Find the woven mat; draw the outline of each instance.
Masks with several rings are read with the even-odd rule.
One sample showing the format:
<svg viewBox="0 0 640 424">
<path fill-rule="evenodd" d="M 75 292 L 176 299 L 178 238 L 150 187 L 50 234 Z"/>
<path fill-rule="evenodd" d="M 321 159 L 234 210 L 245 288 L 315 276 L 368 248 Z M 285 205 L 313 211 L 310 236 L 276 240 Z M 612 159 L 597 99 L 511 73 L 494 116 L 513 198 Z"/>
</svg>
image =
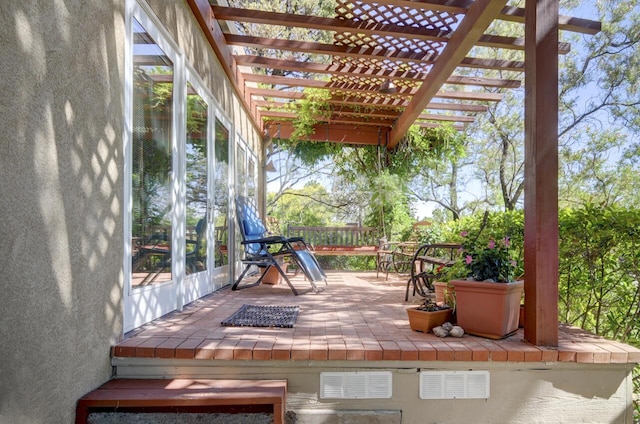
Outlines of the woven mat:
<svg viewBox="0 0 640 424">
<path fill-rule="evenodd" d="M 224 326 L 241 326 L 264 327 L 273 327 L 292 328 L 297 319 L 299 311 L 299 306 L 269 306 L 249 305 L 245 304 L 233 314 L 220 323 Z"/>
</svg>

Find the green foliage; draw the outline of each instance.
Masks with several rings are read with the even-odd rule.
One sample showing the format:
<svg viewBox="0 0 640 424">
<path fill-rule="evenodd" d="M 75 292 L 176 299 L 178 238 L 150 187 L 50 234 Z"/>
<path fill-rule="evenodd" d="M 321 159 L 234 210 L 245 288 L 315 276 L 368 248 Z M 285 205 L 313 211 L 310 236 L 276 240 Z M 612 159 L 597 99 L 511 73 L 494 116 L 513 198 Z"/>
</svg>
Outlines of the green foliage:
<svg viewBox="0 0 640 424">
<path fill-rule="evenodd" d="M 389 168 L 393 173 L 403 177 L 412 177 L 426 168 L 431 169 L 437 169 L 442 163 L 454 158 L 464 156 L 465 152 L 464 146 L 465 136 L 456 130 L 449 124 L 445 124 L 437 128 L 422 128 L 416 125 L 412 125 L 405 136 L 391 153 Z"/>
<path fill-rule="evenodd" d="M 380 228 L 389 239 L 407 239 L 411 230 L 411 223 L 415 219 L 411 216 L 409 192 L 407 183 L 426 169 L 436 169 L 443 160 L 448 160 L 464 154 L 464 137 L 450 126 L 445 126 L 435 129 L 428 129 L 412 126 L 401 142 L 392 150 L 377 146 L 337 146 L 331 143 L 304 141 L 304 137 L 311 134 L 319 116 L 328 113 L 327 90 L 305 90 L 307 99 L 300 101 L 296 108 L 298 115 L 295 135 L 288 140 L 275 140 L 278 145 L 286 149 L 296 158 L 306 165 L 315 164 L 330 157 L 337 169 L 334 175 L 342 179 L 346 185 L 354 185 L 368 187 L 371 195 L 365 219 L 366 224 Z"/>
<path fill-rule="evenodd" d="M 615 130 L 602 130 L 596 131 L 588 129 L 582 133 L 583 140 L 582 145 L 560 151 L 562 167 L 559 181 L 560 199 L 560 205 L 568 207 L 583 204 L 617 205 L 632 206 L 638 202 L 638 193 L 640 193 L 640 183 L 637 177 L 638 169 L 637 159 L 631 159 L 634 155 L 630 155 L 629 159 L 618 160 L 618 152 L 623 151 L 627 140 L 622 132 Z"/>
<path fill-rule="evenodd" d="M 325 89 L 304 88 L 304 98 L 296 100 L 293 104 L 297 118 L 293 121 L 294 131 L 290 140 L 297 141 L 303 139 L 313 134 L 315 130 L 315 125 L 320 121 L 326 120 L 330 114 L 330 107 L 328 101 L 331 97 L 330 91 Z"/>
<path fill-rule="evenodd" d="M 274 143 L 282 149 L 287 150 L 291 156 L 299 160 L 303 165 L 312 166 L 319 163 L 336 152 L 337 148 L 334 143 L 285 139 L 281 139 L 274 139 Z"/>
<path fill-rule="evenodd" d="M 322 89 L 304 88 L 305 97 L 289 104 L 288 108 L 296 114 L 297 118 L 292 121 L 294 131 L 289 139 L 284 139 L 278 138 L 273 141 L 283 149 L 289 151 L 291 155 L 299 160 L 305 165 L 315 165 L 340 150 L 336 147 L 334 143 L 311 141 L 305 139 L 314 134 L 316 124 L 321 121 L 326 119 L 330 114 L 330 108 L 327 101 L 330 97 L 330 91 Z"/>
<path fill-rule="evenodd" d="M 373 226 L 381 229 L 381 235 L 386 236 L 388 240 L 397 240 L 402 239 L 401 234 L 406 233 L 407 229 L 410 228 L 412 220 L 404 186 L 402 181 L 399 176 L 391 174 L 388 170 L 384 170 L 379 174 L 372 177 L 371 186 L 372 191 L 370 203 L 370 212 L 365 221 L 367 225 Z"/>
<path fill-rule="evenodd" d="M 559 320 L 606 337 L 640 347 L 640 210 L 621 207 L 589 204 L 575 209 L 563 208 L 559 215 Z M 512 254 L 521 263 L 523 252 L 524 220 L 522 210 L 490 214 L 484 229 L 477 243 L 486 243 L 490 237 L 507 234 L 511 237 Z M 480 228 L 482 216 L 478 214 L 444 224 L 443 241 L 462 242 L 461 232 L 470 228 Z M 640 392 L 640 378 L 637 368 L 634 374 L 635 393 Z M 464 267 L 460 267 L 455 276 L 464 274 Z M 639 406 L 636 402 L 636 417 L 640 412 Z M 474 237 L 474 232 L 467 237 Z"/>
<path fill-rule="evenodd" d="M 563 210 L 560 216 L 560 315 L 562 320 L 602 335 L 640 346 L 640 290 L 638 284 L 640 277 L 640 211 L 625 209 L 613 206 L 604 208 L 592 205 L 588 205 L 583 208 L 573 210 L 569 209 Z"/>
<path fill-rule="evenodd" d="M 480 281 L 509 282 L 514 281 L 516 262 L 511 256 L 509 239 L 506 237 L 497 241 L 492 240 L 485 246 L 479 247 L 477 246 L 473 249 L 465 252 L 464 260 L 468 267 L 471 275 L 475 280 Z"/>
<path fill-rule="evenodd" d="M 561 209 L 559 217 L 560 242 L 559 247 L 559 304 L 561 321 L 592 331 L 598 334 L 640 346 L 640 247 L 640 210 L 611 206 L 604 207 L 591 204 L 575 209 Z M 522 210 L 489 214 L 485 227 L 477 240 L 476 245 L 485 245 L 492 239 L 496 240 L 505 235 L 509 236 L 514 259 L 521 263 L 523 258 L 524 220 Z M 463 243 L 465 239 L 461 234 L 468 229 L 474 229 L 466 236 L 473 239 L 482 224 L 483 215 L 477 214 L 444 224 L 443 240 Z"/>
<path fill-rule="evenodd" d="M 559 293 L 559 308 L 560 320 L 580 327 L 606 337 L 640 347 L 640 210 L 611 206 L 587 205 L 578 209 L 565 209 L 560 212 Z M 640 369 L 636 367 L 633 378 L 636 397 L 640 390 Z M 636 399 L 634 403 L 636 420 L 640 415 L 640 405 Z"/>
<path fill-rule="evenodd" d="M 443 305 L 438 305 L 433 299 L 429 298 L 425 298 L 424 300 L 416 309 L 421 311 L 434 312 L 448 309 L 452 308 L 447 304 Z"/>
<path fill-rule="evenodd" d="M 455 222 L 451 229 L 451 239 L 462 244 L 461 255 L 455 266 L 445 272 L 448 278 L 459 278 L 472 277 L 478 281 L 492 280 L 496 282 L 507 282 L 515 280 L 522 272 L 523 238 L 523 229 L 522 212 L 509 211 L 501 213 L 477 215 Z"/>
<path fill-rule="evenodd" d="M 318 262 L 324 270 L 358 271 L 375 269 L 376 265 L 375 256 L 317 256 Z"/>
<path fill-rule="evenodd" d="M 510 243 L 510 251 L 513 258 L 520 266 L 523 262 L 524 254 L 524 214 L 522 210 L 514 210 L 516 211 L 497 212 L 487 214 L 486 222 L 483 214 L 477 214 L 446 223 L 446 229 L 443 233 L 444 238 L 442 240 L 464 244 L 466 239 L 475 240 L 474 245 L 483 246 L 487 246 L 491 240 L 500 240 L 508 236 Z M 516 277 L 521 272 L 521 268 L 516 270 Z M 467 236 L 463 236 L 466 232 Z"/>
<path fill-rule="evenodd" d="M 437 243 L 443 240 L 442 233 L 442 226 L 438 225 L 432 225 L 430 220 L 430 225 L 416 225 L 416 223 L 412 224 L 411 230 L 409 234 L 401 240 L 410 240 L 418 242 L 420 244 L 433 243 Z"/>
<path fill-rule="evenodd" d="M 332 213 L 331 208 L 324 201 L 328 200 L 329 195 L 323 186 L 315 182 L 307 183 L 302 189 L 292 189 L 283 194 L 273 209 L 267 211 L 267 215 L 277 220 L 280 225 L 313 226 L 329 226 L 331 221 Z M 280 230 L 285 231 L 284 226 Z"/>
</svg>

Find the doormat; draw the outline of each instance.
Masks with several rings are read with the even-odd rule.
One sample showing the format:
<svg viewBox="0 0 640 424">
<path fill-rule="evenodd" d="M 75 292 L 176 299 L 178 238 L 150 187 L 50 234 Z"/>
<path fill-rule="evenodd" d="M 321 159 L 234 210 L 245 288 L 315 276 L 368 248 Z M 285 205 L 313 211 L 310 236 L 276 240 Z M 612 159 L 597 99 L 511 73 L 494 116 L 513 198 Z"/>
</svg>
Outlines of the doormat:
<svg viewBox="0 0 640 424">
<path fill-rule="evenodd" d="M 297 319 L 299 311 L 299 306 L 269 306 L 249 305 L 245 304 L 233 314 L 220 323 L 224 326 L 240 326 L 263 327 L 271 327 L 292 328 Z"/>
</svg>

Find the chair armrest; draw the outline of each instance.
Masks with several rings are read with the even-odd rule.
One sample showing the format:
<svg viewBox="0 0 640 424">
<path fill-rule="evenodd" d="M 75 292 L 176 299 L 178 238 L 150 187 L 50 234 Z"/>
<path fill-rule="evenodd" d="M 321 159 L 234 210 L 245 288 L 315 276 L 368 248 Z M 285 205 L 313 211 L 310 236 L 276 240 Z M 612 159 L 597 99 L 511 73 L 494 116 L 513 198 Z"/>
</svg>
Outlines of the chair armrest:
<svg viewBox="0 0 640 424">
<path fill-rule="evenodd" d="M 266 237 L 249 240 L 245 240 L 241 241 L 241 244 L 245 245 L 258 243 L 259 244 L 269 244 L 282 243 L 286 243 L 290 240 L 286 238 L 281 236 L 268 236 L 270 237 Z"/>
</svg>

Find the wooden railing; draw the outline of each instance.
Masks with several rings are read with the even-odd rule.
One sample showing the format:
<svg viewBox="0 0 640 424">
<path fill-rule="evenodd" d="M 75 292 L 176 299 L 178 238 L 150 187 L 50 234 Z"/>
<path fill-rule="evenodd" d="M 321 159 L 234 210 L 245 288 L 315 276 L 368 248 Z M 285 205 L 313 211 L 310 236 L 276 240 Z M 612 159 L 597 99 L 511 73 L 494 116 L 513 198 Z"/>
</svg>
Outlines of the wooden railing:
<svg viewBox="0 0 640 424">
<path fill-rule="evenodd" d="M 334 227 L 324 227 L 294 226 L 288 225 L 286 235 L 288 237 L 302 237 L 305 241 L 313 246 L 317 255 L 375 255 L 377 251 L 379 242 L 379 231 L 373 227 L 348 226 Z"/>
</svg>

